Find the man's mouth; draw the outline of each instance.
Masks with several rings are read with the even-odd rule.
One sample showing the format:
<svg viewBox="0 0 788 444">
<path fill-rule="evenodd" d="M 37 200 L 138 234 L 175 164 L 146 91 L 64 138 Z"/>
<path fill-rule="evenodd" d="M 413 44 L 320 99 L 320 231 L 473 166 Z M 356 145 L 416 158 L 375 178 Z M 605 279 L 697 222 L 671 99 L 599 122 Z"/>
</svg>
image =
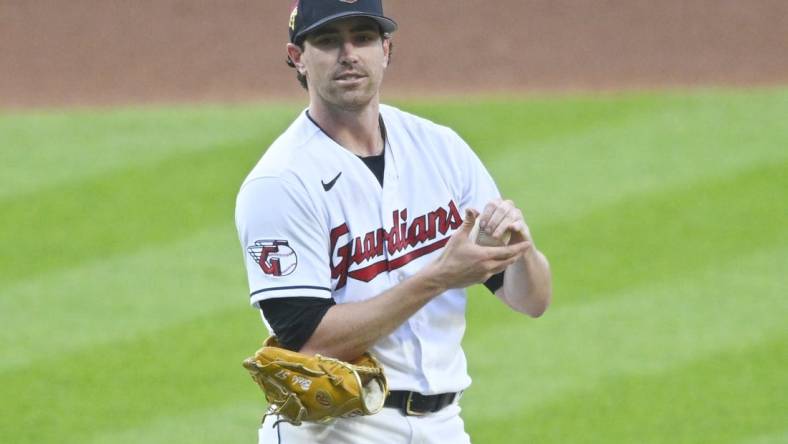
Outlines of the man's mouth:
<svg viewBox="0 0 788 444">
<path fill-rule="evenodd" d="M 365 77 L 367 77 L 366 76 L 360 73 L 344 73 L 335 77 L 335 80 L 342 81 L 353 81 L 361 79 Z"/>
</svg>

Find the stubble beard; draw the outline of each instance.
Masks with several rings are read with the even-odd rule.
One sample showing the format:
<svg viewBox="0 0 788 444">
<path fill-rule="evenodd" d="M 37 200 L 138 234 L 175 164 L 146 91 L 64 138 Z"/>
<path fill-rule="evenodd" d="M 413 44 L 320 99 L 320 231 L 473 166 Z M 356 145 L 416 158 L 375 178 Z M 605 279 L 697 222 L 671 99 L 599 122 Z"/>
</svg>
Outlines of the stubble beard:
<svg viewBox="0 0 788 444">
<path fill-rule="evenodd" d="M 333 104 L 337 107 L 345 111 L 357 111 L 363 109 L 368 106 L 376 95 L 376 91 L 374 89 L 370 90 L 365 88 L 364 90 L 358 90 L 343 92 L 340 91 L 337 97 L 337 101 Z"/>
<path fill-rule="evenodd" d="M 366 78 L 367 82 L 356 88 L 345 88 L 333 82 L 329 85 L 324 94 L 320 94 L 323 101 L 329 104 L 333 107 L 345 111 L 356 111 L 361 110 L 368 106 L 378 95 L 383 80 L 382 75 L 376 80 L 374 74 L 368 73 Z"/>
</svg>

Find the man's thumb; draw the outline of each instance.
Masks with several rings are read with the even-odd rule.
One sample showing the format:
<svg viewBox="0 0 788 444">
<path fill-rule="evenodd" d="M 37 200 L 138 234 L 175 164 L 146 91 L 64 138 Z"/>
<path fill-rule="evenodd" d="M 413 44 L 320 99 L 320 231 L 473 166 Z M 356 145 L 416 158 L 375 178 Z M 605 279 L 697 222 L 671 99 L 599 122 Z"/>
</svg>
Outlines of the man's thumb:
<svg viewBox="0 0 788 444">
<path fill-rule="evenodd" d="M 470 209 L 466 209 L 465 213 L 465 217 L 459 231 L 462 235 L 467 236 L 471 233 L 473 227 L 479 214 L 476 210 Z"/>
</svg>

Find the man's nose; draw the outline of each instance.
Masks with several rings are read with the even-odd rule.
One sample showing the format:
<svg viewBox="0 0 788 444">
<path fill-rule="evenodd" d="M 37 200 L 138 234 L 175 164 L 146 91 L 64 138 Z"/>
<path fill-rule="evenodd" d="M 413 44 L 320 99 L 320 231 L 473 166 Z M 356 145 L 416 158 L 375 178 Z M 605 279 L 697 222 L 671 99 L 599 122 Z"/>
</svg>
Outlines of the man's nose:
<svg viewBox="0 0 788 444">
<path fill-rule="evenodd" d="M 357 62 L 356 48 L 353 42 L 348 39 L 341 44 L 340 53 L 340 61 L 347 63 L 353 63 Z"/>
</svg>

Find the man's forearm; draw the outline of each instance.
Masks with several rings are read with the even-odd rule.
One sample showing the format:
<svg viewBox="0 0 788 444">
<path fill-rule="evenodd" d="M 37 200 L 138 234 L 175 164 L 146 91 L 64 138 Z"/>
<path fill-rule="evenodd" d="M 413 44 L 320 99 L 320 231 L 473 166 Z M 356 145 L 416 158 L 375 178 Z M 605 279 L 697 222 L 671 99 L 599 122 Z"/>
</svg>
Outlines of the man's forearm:
<svg viewBox="0 0 788 444">
<path fill-rule="evenodd" d="M 551 274 L 549 264 L 545 256 L 539 251 L 532 247 L 522 258 L 507 268 L 505 273 L 503 287 L 497 293 L 509 306 L 518 311 L 533 317 L 539 317 L 545 312 L 551 302 L 552 292 Z"/>
<path fill-rule="evenodd" d="M 434 297 L 446 290 L 432 276 L 428 271 L 423 271 L 375 297 L 364 301 L 334 305 L 329 309 L 312 335 L 300 351 L 307 354 L 317 353 L 343 360 L 352 360 L 366 351 L 381 338 L 390 334 Z"/>
</svg>

